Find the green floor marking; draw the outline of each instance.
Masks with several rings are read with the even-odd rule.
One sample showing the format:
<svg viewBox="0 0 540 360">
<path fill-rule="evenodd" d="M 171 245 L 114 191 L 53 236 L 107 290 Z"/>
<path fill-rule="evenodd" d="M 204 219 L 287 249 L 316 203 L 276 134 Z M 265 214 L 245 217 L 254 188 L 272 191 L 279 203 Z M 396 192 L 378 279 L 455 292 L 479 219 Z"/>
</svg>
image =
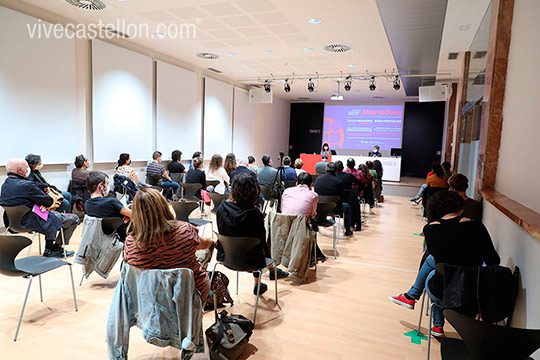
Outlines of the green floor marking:
<svg viewBox="0 0 540 360">
<path fill-rule="evenodd" d="M 413 330 L 411 331 L 403 334 L 406 336 L 412 337 L 411 338 L 411 343 L 416 344 L 421 344 L 421 340 L 427 340 L 427 337 L 421 333 L 415 330 Z"/>
<path fill-rule="evenodd" d="M 424 236 L 420 233 L 413 233 L 413 235 L 422 237 Z"/>
</svg>

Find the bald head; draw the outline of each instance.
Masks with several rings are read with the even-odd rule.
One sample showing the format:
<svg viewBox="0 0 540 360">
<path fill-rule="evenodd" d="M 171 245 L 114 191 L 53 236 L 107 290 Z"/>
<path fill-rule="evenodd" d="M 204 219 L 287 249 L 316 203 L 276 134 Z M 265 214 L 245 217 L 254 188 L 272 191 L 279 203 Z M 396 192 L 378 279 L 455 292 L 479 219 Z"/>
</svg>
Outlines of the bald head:
<svg viewBox="0 0 540 360">
<path fill-rule="evenodd" d="M 14 158 L 7 161 L 6 168 L 7 172 L 17 173 L 18 174 L 26 178 L 28 173 L 30 169 L 28 164 L 25 159 L 19 158 Z"/>
</svg>

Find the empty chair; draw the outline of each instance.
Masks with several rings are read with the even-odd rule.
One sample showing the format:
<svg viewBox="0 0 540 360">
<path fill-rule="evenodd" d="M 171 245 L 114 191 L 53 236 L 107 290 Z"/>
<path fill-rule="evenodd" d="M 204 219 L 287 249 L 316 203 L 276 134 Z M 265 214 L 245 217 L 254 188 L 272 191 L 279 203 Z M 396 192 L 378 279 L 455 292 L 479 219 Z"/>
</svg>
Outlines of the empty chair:
<svg viewBox="0 0 540 360">
<path fill-rule="evenodd" d="M 39 254 L 41 254 L 41 240 L 40 233 L 24 227 L 22 224 L 22 219 L 31 209 L 25 206 L 17 206 L 11 207 L 3 206 L 4 210 L 5 210 L 9 220 L 9 225 L 6 229 L 4 234 L 5 236 L 8 232 L 10 230 L 16 233 L 32 233 L 32 243 L 36 234 L 38 234 L 38 242 Z M 28 254 L 30 254 L 31 244 L 28 250 Z"/>
<path fill-rule="evenodd" d="M 212 279 L 218 264 L 221 264 L 229 269 L 237 272 L 237 295 L 238 291 L 239 272 L 247 272 L 251 273 L 255 272 L 259 272 L 259 279 L 262 279 L 262 271 L 264 268 L 257 268 L 246 263 L 246 254 L 260 243 L 260 239 L 251 237 L 231 237 L 218 234 L 218 238 L 224 253 L 224 257 L 222 261 L 218 261 L 214 266 L 210 283 L 212 283 Z M 257 288 L 257 294 L 254 313 L 253 323 L 255 324 L 257 311 L 261 281 L 259 281 Z M 275 302 L 278 306 L 277 275 L 277 266 L 274 266 L 275 278 Z M 265 258 L 266 264 L 265 268 L 276 263 L 272 258 Z"/>
<path fill-rule="evenodd" d="M 202 188 L 202 185 L 199 183 L 180 183 L 180 186 L 184 189 L 184 193 L 183 198 L 187 200 L 199 201 L 201 200 L 195 196 L 197 195 L 195 195 L 198 190 Z"/>
<path fill-rule="evenodd" d="M 0 235 L 0 273 L 7 276 L 14 277 L 23 277 L 29 279 L 28 286 L 14 338 L 16 342 L 33 278 L 37 276 L 39 280 L 41 301 L 43 301 L 41 278 L 41 274 L 45 273 L 65 265 L 69 266 L 75 311 L 78 311 L 72 271 L 70 263 L 57 258 L 47 258 L 40 256 L 30 256 L 15 260 L 20 251 L 31 244 L 31 240 L 22 236 L 8 236 Z"/>
<path fill-rule="evenodd" d="M 176 220 L 187 222 L 197 227 L 204 226 L 212 222 L 211 221 L 198 218 L 189 218 L 189 216 L 195 209 L 199 207 L 199 203 L 195 202 L 185 201 L 173 201 L 170 203 L 175 213 Z"/>
<path fill-rule="evenodd" d="M 214 189 L 220 184 L 220 181 L 218 180 L 206 180 L 206 183 L 207 187 L 212 186 L 213 190 Z"/>
<path fill-rule="evenodd" d="M 447 309 L 443 311 L 445 317 L 461 336 L 463 340 L 451 339 L 444 339 L 441 345 L 441 353 L 442 359 L 447 360 L 457 359 L 462 360 L 506 360 L 510 359 L 515 360 L 525 360 L 530 359 L 530 355 L 540 348 L 540 329 L 524 329 L 500 326 L 482 321 L 476 320 L 452 310 Z"/>
</svg>

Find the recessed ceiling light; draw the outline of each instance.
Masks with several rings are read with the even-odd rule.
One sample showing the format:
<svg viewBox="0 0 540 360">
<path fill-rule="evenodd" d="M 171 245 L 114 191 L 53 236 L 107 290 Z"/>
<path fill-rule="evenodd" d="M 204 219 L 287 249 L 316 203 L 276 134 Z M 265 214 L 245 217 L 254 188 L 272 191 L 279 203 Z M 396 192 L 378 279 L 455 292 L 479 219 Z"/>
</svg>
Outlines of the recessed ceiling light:
<svg viewBox="0 0 540 360">
<path fill-rule="evenodd" d="M 244 69 L 238 69 L 239 72 L 243 72 L 247 70 Z"/>
<path fill-rule="evenodd" d="M 155 34 L 154 32 L 154 37 L 157 37 L 162 39 L 166 37 L 166 34 L 158 32 L 156 32 Z"/>
<path fill-rule="evenodd" d="M 310 48 L 303 48 L 302 51 L 306 52 L 310 52 L 314 49 Z"/>
<path fill-rule="evenodd" d="M 208 60 L 218 59 L 219 57 L 219 55 L 211 53 L 197 53 L 196 56 L 203 59 L 210 59 Z"/>
<path fill-rule="evenodd" d="M 333 95 L 332 95 L 330 99 L 332 100 L 339 101 L 343 100 L 344 99 L 342 95 L 340 94 L 335 94 Z"/>
<path fill-rule="evenodd" d="M 355 64 L 350 64 L 349 63 L 348 67 L 354 68 L 358 66 Z"/>
<path fill-rule="evenodd" d="M 233 57 L 231 56 L 235 56 L 238 54 L 234 53 L 227 53 L 227 55 Z"/>
<path fill-rule="evenodd" d="M 266 50 L 262 52 L 265 54 L 270 54 L 274 53 L 270 50 Z"/>
<path fill-rule="evenodd" d="M 308 19 L 308 23 L 313 24 L 318 24 L 322 22 L 322 19 L 316 18 L 310 18 L 312 19 Z"/>
</svg>

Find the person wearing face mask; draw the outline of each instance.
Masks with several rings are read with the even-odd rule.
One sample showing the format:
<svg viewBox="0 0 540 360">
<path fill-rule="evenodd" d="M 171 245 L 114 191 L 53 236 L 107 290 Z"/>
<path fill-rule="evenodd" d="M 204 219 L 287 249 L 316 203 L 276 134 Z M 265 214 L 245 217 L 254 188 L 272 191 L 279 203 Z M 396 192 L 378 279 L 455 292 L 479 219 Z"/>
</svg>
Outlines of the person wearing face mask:
<svg viewBox="0 0 540 360">
<path fill-rule="evenodd" d="M 134 169 L 130 166 L 131 162 L 130 158 L 130 154 L 126 153 L 121 153 L 117 162 L 118 164 L 115 170 L 115 174 L 117 174 L 128 178 L 132 180 L 135 184 L 139 184 L 140 182 L 138 177 Z"/>
<path fill-rule="evenodd" d="M 153 156 L 152 154 L 153 160 L 147 167 L 146 172 L 147 177 L 154 176 L 160 176 L 160 179 L 156 185 L 164 189 L 171 188 L 173 189 L 173 193 L 176 194 L 180 186 L 178 183 L 173 181 L 167 173 L 164 166 L 161 163 L 162 157 L 162 153 L 159 151 L 154 151 Z"/>
<path fill-rule="evenodd" d="M 47 208 L 52 206 L 54 201 L 52 197 L 48 195 L 39 187 L 37 182 L 29 179 L 31 172 L 30 167 L 25 159 L 17 158 L 8 160 L 6 166 L 7 174 L 7 178 L 2 186 L 0 194 L 0 205 L 6 207 L 25 206 L 32 210 L 37 204 L 42 212 L 47 211 Z M 65 244 L 68 244 L 71 237 L 75 229 L 79 223 L 79 219 L 77 215 L 61 213 L 54 211 L 48 211 L 47 220 L 45 220 L 39 216 L 33 211 L 30 211 L 24 215 L 21 222 L 24 227 L 45 235 L 46 246 L 42 256 L 51 257 L 64 257 L 64 250 L 62 246 L 62 235 L 58 230 L 63 229 Z M 74 251 L 65 251 L 68 257 L 74 255 Z M 4 213 L 4 223 L 9 226 L 7 219 L 6 213 Z"/>
<path fill-rule="evenodd" d="M 87 215 L 93 217 L 105 219 L 116 218 L 124 219 L 125 224 L 119 227 L 117 231 L 122 242 L 125 240 L 127 232 L 128 223 L 132 215 L 132 211 L 121 203 L 118 199 L 112 197 L 108 197 L 110 189 L 108 176 L 104 172 L 98 171 L 93 171 L 89 173 L 87 180 L 87 187 L 92 196 L 85 203 L 85 210 Z"/>
<path fill-rule="evenodd" d="M 34 181 L 38 187 L 42 189 L 48 195 L 50 188 L 61 194 L 64 199 L 61 204 L 56 210 L 59 212 L 66 212 L 71 211 L 71 204 L 72 196 L 69 192 L 65 191 L 61 191 L 55 186 L 48 183 L 43 176 L 40 171 L 43 167 L 42 159 L 40 155 L 32 154 L 28 154 L 25 158 L 31 170 L 31 172 L 27 179 Z"/>
<path fill-rule="evenodd" d="M 374 157 L 382 157 L 382 152 L 381 154 L 379 145 L 375 145 L 372 152 L 370 152 L 369 156 Z"/>
</svg>

